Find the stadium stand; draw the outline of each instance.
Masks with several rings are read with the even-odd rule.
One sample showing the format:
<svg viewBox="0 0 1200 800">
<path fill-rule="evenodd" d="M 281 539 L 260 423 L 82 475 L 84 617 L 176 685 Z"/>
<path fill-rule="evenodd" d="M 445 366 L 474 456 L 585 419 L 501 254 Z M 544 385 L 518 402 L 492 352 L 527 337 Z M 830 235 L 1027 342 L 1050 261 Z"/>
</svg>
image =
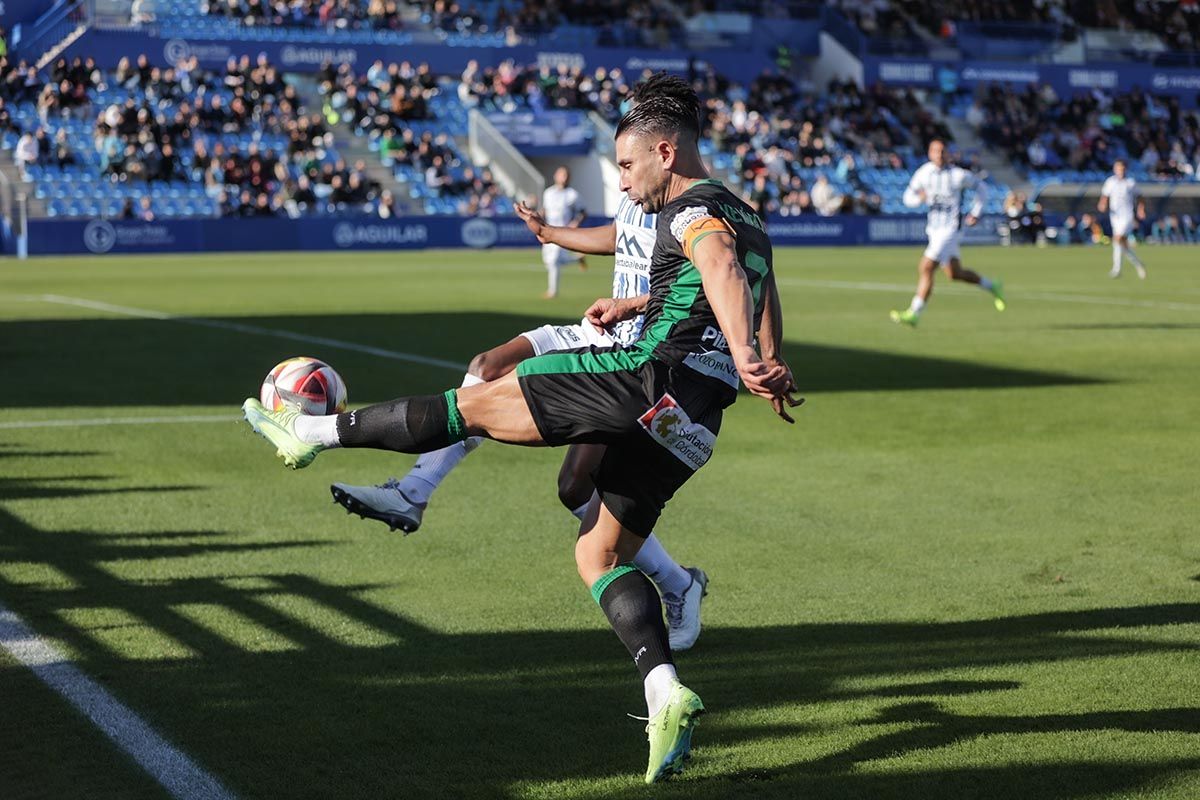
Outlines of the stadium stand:
<svg viewBox="0 0 1200 800">
<path fill-rule="evenodd" d="M 1140 181 L 1167 181 L 1195 179 L 1200 168 L 1200 115 L 1195 111 L 1184 111 L 1177 96 L 1157 96 L 1139 91 L 1111 94 L 1097 90 L 1061 100 L 1049 85 L 1020 89 L 994 84 L 978 92 L 972 100 L 960 102 L 954 112 L 968 120 L 989 144 L 1001 150 L 1005 156 L 1026 169 L 1033 182 L 1070 181 L 1103 181 L 1116 158 L 1128 159 L 1132 175 Z"/>
<path fill-rule="evenodd" d="M 365 74 L 357 75 L 347 64 L 335 69 L 326 64 L 318 78 L 327 118 L 346 123 L 356 136 L 367 138 L 368 146 L 407 188 L 410 198 L 423 204 L 424 213 L 489 215 L 513 213 L 513 202 L 504 194 L 487 169 L 477 169 L 464 154 L 461 143 L 467 134 L 467 112 L 451 80 L 434 76 L 427 65 L 376 63 Z"/>
</svg>

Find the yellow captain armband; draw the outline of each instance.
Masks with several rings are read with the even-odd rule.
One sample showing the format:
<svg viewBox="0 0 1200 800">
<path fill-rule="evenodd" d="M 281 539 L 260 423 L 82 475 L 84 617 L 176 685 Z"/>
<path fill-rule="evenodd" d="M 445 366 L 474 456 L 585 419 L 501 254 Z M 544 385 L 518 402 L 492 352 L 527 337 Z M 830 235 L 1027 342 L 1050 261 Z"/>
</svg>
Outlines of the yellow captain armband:
<svg viewBox="0 0 1200 800">
<path fill-rule="evenodd" d="M 690 260 L 694 260 L 693 256 L 696 245 L 707 236 L 714 233 L 725 233 L 731 236 L 736 236 L 733 230 L 725 220 L 709 216 L 695 220 L 686 226 L 680 239 L 684 256 Z"/>
</svg>

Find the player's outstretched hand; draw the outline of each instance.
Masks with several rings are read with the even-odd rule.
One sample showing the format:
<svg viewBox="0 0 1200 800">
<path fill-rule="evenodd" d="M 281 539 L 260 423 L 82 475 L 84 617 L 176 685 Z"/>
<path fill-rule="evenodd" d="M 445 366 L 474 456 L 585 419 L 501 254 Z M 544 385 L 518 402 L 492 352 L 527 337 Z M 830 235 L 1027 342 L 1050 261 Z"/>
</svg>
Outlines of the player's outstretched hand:
<svg viewBox="0 0 1200 800">
<path fill-rule="evenodd" d="M 772 397 L 770 401 L 776 414 L 787 423 L 794 424 L 795 420 L 788 413 L 787 408 L 795 408 L 804 404 L 806 398 L 793 396 L 799 391 L 790 368 L 782 359 L 768 359 L 766 363 L 772 366 L 782 366 L 786 372 L 786 385 L 782 392 Z"/>
<path fill-rule="evenodd" d="M 803 398 L 795 398 L 791 395 L 798 391 L 789 367 L 781 360 L 774 360 L 769 364 L 763 361 L 752 347 L 733 348 L 733 356 L 741 379 L 751 393 L 769 401 L 776 412 L 785 422 L 795 423 L 785 409 L 797 407 L 804 402 Z"/>
<path fill-rule="evenodd" d="M 967 227 L 972 227 L 978 222 L 978 218 L 971 214 L 967 214 L 964 220 Z"/>
<path fill-rule="evenodd" d="M 540 213 L 521 202 L 518 202 L 515 207 L 516 215 L 524 221 L 529 229 L 538 239 L 543 244 L 549 243 L 546 233 L 549 227 Z"/>
</svg>

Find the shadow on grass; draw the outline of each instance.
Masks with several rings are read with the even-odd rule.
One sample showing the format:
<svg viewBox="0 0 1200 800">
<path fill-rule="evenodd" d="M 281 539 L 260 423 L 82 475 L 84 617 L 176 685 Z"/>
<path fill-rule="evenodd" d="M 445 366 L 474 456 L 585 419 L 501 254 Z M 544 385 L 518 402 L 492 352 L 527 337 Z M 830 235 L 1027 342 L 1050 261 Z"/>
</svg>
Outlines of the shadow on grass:
<svg viewBox="0 0 1200 800">
<path fill-rule="evenodd" d="M 0 599 L 77 653 L 82 666 L 244 797 L 498 797 L 588 790 L 580 781 L 606 780 L 600 797 L 647 797 L 637 778 L 645 757 L 643 733 L 623 712 L 640 710 L 640 686 L 621 646 L 608 630 L 441 633 L 363 599 L 367 586 L 333 585 L 303 574 L 254 572 L 130 581 L 103 567 L 105 562 L 320 545 L 321 541 L 230 543 L 231 533 L 168 531 L 126 535 L 76 531 L 49 534 L 0 509 L 0 561 L 44 565 L 68 581 L 22 582 L 0 570 Z M 1200 759 L 1030 765 L 860 770 L 859 765 L 989 735 L 1108 730 L 1200 732 L 1200 709 L 1185 707 L 1049 715 L 971 716 L 947 712 L 936 699 L 1020 690 L 1017 679 L 912 681 L 913 674 L 991 667 L 1020 677 L 1023 665 L 1195 650 L 1186 642 L 1157 640 L 1144 628 L 1200 622 L 1200 603 L 1178 603 L 935 623 L 891 622 L 707 628 L 698 648 L 679 657 L 680 670 L 713 711 L 697 736 L 697 762 L 735 749 L 830 732 L 774 707 L 864 702 L 874 713 L 842 727 L 857 742 L 822 758 L 683 781 L 654 790 L 655 797 L 902 798 L 1074 798 L 1135 792 L 1200 765 Z M 139 627 L 190 655 L 134 659 L 100 627 L 88 628 L 80 615 L 99 608 L 120 611 L 127 638 Z M 2 750 L 39 757 L 39 743 L 20 739 L 15 726 L 4 725 Z M 85 795 L 89 778 L 66 763 L 55 765 L 54 777 Z M 28 497 L 33 487 L 8 484 L 0 499 Z M 727 715 L 762 711 L 772 718 L 758 725 Z M 42 784 L 16 787 L 11 796 L 45 794 Z M 185 612 L 200 606 L 212 612 L 206 619 Z M 43 708 L 25 713 L 65 713 Z"/>
<path fill-rule="evenodd" d="M 0 323 L 0 352 L 10 379 L 23 390 L 0 397 L 0 407 L 228 406 L 233 410 L 246 395 L 254 394 L 267 371 L 283 358 L 304 353 L 334 363 L 348 383 L 352 405 L 437 390 L 459 383 L 461 370 L 420 364 L 356 350 L 212 326 L 213 320 L 197 320 L 198 325 L 168 320 L 118 319 L 25 320 Z M 1031 387 L 1098 382 L 1085 376 L 999 367 L 963 361 L 848 348 L 788 343 L 785 351 L 805 392 Z M 351 342 L 396 353 L 416 354 L 465 365 L 474 354 L 548 322 L 544 318 L 498 313 L 420 314 L 238 318 L 236 324 Z M 111 353 L 123 353 L 121 380 L 112 380 Z"/>
</svg>

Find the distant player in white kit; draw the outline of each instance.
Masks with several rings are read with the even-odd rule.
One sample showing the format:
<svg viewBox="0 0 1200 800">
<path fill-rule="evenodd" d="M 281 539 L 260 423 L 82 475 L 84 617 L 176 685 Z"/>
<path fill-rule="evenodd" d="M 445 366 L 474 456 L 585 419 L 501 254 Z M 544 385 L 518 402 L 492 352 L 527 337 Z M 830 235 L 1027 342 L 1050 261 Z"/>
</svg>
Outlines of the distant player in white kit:
<svg viewBox="0 0 1200 800">
<path fill-rule="evenodd" d="M 1127 166 L 1125 160 L 1116 160 L 1113 166 L 1113 175 L 1107 178 L 1102 188 L 1097 210 L 1101 213 L 1109 213 L 1112 231 L 1113 255 L 1110 277 L 1117 278 L 1121 273 L 1123 257 L 1128 258 L 1135 268 L 1140 279 L 1146 279 L 1146 268 L 1133 249 L 1128 235 L 1136 228 L 1136 221 L 1145 220 L 1145 205 L 1134 179 L 1126 176 Z"/>
<path fill-rule="evenodd" d="M 951 279 L 978 285 L 992 294 L 996 310 L 1003 311 L 1006 307 L 1000 279 L 990 280 L 962 267 L 960 256 L 960 244 L 964 227 L 975 225 L 983 211 L 987 196 L 986 185 L 967 170 L 949 164 L 945 143 L 936 139 L 930 143 L 928 151 L 929 161 L 915 172 L 903 196 L 903 203 L 910 208 L 929 205 L 926 230 L 929 243 L 918 266 L 919 276 L 917 290 L 908 309 L 890 311 L 892 321 L 915 327 L 932 291 L 935 271 L 940 264 Z M 970 189 L 974 189 L 974 203 L 970 211 L 963 216 L 964 195 Z"/>
<path fill-rule="evenodd" d="M 565 166 L 561 166 L 554 172 L 554 184 L 545 190 L 542 200 L 542 216 L 548 225 L 556 227 L 577 227 L 585 217 L 585 212 L 581 207 L 578 192 L 569 186 L 570 176 L 569 170 Z M 548 273 L 548 288 L 543 297 L 549 299 L 557 296 L 559 275 L 562 266 L 576 261 L 582 269 L 586 269 L 586 262 L 582 256 L 554 243 L 544 243 L 542 249 L 543 261 Z"/>
</svg>

